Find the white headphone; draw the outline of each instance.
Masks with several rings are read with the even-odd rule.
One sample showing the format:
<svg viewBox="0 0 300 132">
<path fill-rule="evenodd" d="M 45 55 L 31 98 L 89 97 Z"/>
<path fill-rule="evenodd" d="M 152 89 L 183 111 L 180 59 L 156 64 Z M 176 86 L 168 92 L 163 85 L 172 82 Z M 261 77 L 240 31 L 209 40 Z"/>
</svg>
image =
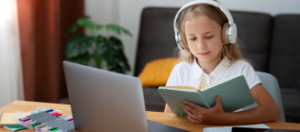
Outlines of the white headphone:
<svg viewBox="0 0 300 132">
<path fill-rule="evenodd" d="M 236 42 L 237 38 L 237 29 L 236 25 L 233 21 L 233 19 L 229 11 L 223 6 L 218 3 L 218 2 L 210 0 L 197 0 L 190 2 L 181 7 L 179 11 L 177 13 L 174 19 L 173 26 L 174 26 L 175 38 L 177 45 L 181 51 L 182 49 L 183 51 L 184 47 L 181 40 L 180 33 L 181 27 L 180 29 L 180 24 L 177 23 L 177 19 L 182 10 L 193 5 L 200 4 L 207 4 L 212 5 L 218 8 L 224 13 L 228 20 L 228 23 L 226 23 L 223 25 L 222 32 L 222 39 L 224 44 L 233 44 Z M 179 28 L 179 29 L 177 28 L 178 26 Z"/>
</svg>

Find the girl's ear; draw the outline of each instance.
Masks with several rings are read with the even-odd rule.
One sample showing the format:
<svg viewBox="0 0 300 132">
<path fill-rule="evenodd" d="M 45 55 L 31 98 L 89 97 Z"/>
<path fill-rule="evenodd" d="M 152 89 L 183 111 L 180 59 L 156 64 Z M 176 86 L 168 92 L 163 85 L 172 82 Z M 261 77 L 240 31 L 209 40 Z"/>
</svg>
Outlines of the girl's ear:
<svg viewBox="0 0 300 132">
<path fill-rule="evenodd" d="M 226 32 L 228 24 L 229 23 L 225 23 L 222 28 L 222 40 L 224 45 L 227 44 L 228 44 L 227 37 L 226 36 Z"/>
</svg>

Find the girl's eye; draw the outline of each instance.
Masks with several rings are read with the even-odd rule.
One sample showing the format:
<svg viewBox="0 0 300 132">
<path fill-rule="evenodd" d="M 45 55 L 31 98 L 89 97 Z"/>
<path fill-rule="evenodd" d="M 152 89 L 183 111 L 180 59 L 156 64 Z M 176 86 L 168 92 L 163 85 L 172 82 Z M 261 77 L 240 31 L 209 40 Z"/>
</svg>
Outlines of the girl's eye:
<svg viewBox="0 0 300 132">
<path fill-rule="evenodd" d="M 207 36 L 209 37 L 205 37 L 208 39 L 212 38 L 214 36 Z"/>
<path fill-rule="evenodd" d="M 196 38 L 190 38 L 190 40 L 196 40 Z"/>
</svg>

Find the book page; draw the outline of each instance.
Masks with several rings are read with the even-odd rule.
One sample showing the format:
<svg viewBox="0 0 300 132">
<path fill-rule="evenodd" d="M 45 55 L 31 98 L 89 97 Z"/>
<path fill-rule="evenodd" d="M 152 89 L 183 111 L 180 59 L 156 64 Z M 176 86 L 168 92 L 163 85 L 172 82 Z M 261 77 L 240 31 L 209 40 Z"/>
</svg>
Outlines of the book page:
<svg viewBox="0 0 300 132">
<path fill-rule="evenodd" d="M 199 63 L 202 70 L 202 74 L 201 78 L 202 82 L 200 90 L 201 88 L 201 92 L 202 91 L 207 88 L 208 88 L 208 86 L 207 81 L 206 81 L 204 72 L 203 67 L 201 64 L 202 63 Z M 198 56 L 199 58 L 199 55 Z"/>
<path fill-rule="evenodd" d="M 163 87 L 176 89 L 180 89 L 191 90 L 199 90 L 197 88 L 189 86 L 161 86 Z"/>
<path fill-rule="evenodd" d="M 209 87 L 209 85 L 207 83 L 206 78 L 205 80 L 205 76 L 206 75 L 202 74 L 202 80 L 201 91 Z"/>
</svg>

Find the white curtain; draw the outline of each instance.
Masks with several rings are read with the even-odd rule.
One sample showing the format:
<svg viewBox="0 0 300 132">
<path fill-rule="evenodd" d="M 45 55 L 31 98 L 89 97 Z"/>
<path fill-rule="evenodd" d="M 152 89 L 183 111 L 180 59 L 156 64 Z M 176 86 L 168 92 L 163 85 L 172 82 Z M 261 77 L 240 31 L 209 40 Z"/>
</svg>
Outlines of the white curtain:
<svg viewBox="0 0 300 132">
<path fill-rule="evenodd" d="M 23 84 L 22 69 L 20 49 L 19 28 L 18 24 L 17 5 L 17 0 L 0 0 L 0 108 L 16 100 L 24 100 Z"/>
</svg>

